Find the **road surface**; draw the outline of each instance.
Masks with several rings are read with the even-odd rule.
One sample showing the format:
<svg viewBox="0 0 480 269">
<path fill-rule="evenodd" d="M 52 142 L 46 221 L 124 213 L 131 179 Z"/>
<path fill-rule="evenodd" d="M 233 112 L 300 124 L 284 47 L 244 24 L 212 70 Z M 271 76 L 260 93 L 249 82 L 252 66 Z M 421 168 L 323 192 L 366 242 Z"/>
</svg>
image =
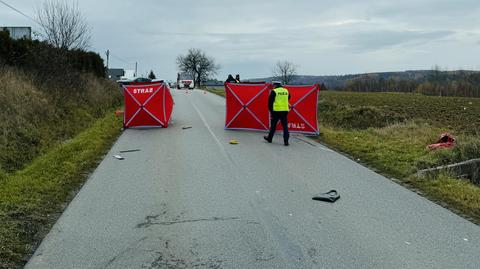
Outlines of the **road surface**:
<svg viewBox="0 0 480 269">
<path fill-rule="evenodd" d="M 427 200 L 337 153 L 300 136 L 292 137 L 290 147 L 283 147 L 281 137 L 277 136 L 273 144 L 264 143 L 261 133 L 224 131 L 224 98 L 195 89 L 187 94 L 183 91 L 174 91 L 175 106 L 172 125 L 167 129 L 126 130 L 60 218 L 25 268 L 295 268 L 480 268 L 480 227 Z M 312 195 L 331 189 L 339 190 L 342 199 L 333 204 L 311 200 Z M 125 160 L 118 160 L 112 157 L 120 150 L 141 149 L 137 152 L 123 153 Z M 229 139 L 238 139 L 239 145 L 229 145 Z M 191 129 L 182 130 L 184 125 L 192 125 Z"/>
</svg>

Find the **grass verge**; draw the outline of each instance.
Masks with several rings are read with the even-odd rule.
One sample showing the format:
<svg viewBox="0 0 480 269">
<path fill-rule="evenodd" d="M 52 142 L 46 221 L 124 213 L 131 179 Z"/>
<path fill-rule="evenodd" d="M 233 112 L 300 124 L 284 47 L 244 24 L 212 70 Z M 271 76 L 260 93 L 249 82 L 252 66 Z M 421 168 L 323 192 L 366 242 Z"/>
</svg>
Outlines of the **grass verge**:
<svg viewBox="0 0 480 269">
<path fill-rule="evenodd" d="M 112 113 L 108 113 L 105 117 L 98 120 L 90 127 L 72 139 L 58 145 L 43 155 L 34 160 L 31 164 L 16 173 L 3 175 L 4 178 L 0 180 L 0 268 L 19 268 L 24 265 L 45 234 L 49 231 L 64 207 L 73 196 L 72 194 L 81 187 L 88 175 L 97 165 L 105 153 L 109 149 L 120 133 L 121 119 L 115 117 Z"/>
<path fill-rule="evenodd" d="M 225 90 L 222 88 L 206 88 L 206 90 L 212 93 L 216 94 L 220 96 L 225 97 Z"/>
<path fill-rule="evenodd" d="M 415 187 L 415 189 L 420 190 L 423 195 L 443 206 L 479 225 L 480 225 L 480 188 L 477 186 L 466 181 L 458 179 L 451 175 L 445 174 L 441 174 L 434 178 L 420 178 L 412 176 L 404 180 L 405 183 Z"/>
</svg>

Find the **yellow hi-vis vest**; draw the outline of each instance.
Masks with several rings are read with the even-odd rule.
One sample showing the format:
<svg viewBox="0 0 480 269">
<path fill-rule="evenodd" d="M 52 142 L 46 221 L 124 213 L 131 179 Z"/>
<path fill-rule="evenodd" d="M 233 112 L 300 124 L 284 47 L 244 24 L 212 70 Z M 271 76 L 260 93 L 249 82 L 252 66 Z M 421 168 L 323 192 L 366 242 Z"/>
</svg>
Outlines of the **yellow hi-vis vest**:
<svg viewBox="0 0 480 269">
<path fill-rule="evenodd" d="M 276 95 L 275 100 L 273 104 L 273 111 L 289 111 L 289 94 L 288 90 L 282 87 L 278 87 L 280 88 L 276 88 L 272 91 L 274 91 Z"/>
</svg>

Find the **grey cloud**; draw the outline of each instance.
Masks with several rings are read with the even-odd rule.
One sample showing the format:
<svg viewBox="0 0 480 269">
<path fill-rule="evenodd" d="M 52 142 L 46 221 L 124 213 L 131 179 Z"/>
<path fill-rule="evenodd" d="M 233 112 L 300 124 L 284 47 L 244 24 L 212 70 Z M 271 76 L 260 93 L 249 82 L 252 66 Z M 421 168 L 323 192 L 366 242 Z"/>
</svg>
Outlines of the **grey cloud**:
<svg viewBox="0 0 480 269">
<path fill-rule="evenodd" d="M 448 50 L 448 63 L 463 66 L 477 65 L 472 55 L 478 53 L 478 26 L 480 22 L 480 2 L 476 0 L 381 0 L 366 0 L 362 1 L 348 0 L 258 0 L 141 0 L 137 1 L 129 0 L 116 1 L 110 0 L 81 0 L 79 5 L 93 29 L 93 41 L 92 48 L 103 56 L 106 49 L 123 60 L 110 58 L 111 66 L 131 68 L 133 62 L 138 61 L 141 72 L 146 72 L 152 69 L 168 80 L 176 77 L 175 57 L 193 47 L 203 49 L 223 66 L 218 78 L 222 78 L 229 73 L 240 73 L 243 78 L 269 76 L 274 62 L 285 59 L 299 65 L 299 73 L 314 74 L 327 74 L 390 70 L 399 68 L 412 69 L 443 63 L 437 61 Z M 0 8 L 0 15 L 3 24 L 28 25 L 33 23 L 12 12 Z M 28 14 L 34 15 L 38 0 L 26 0 L 22 1 L 6 0 Z M 403 55 L 398 55 L 399 47 Z M 464 34 L 471 32 L 476 35 Z"/>
<path fill-rule="evenodd" d="M 381 31 L 373 31 L 356 33 L 338 41 L 346 49 L 352 49 L 356 52 L 366 52 L 379 50 L 399 46 L 412 46 L 423 43 L 434 42 L 452 35 L 456 33 L 452 31 L 387 31 L 383 30 Z"/>
</svg>

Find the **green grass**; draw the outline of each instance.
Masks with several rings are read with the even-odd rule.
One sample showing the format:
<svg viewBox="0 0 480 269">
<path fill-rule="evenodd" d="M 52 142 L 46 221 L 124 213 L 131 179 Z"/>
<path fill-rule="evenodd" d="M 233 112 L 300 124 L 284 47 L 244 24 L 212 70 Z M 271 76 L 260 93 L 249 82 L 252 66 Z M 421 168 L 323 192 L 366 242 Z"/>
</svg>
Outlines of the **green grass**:
<svg viewBox="0 0 480 269">
<path fill-rule="evenodd" d="M 369 128 L 365 130 L 348 130 L 322 125 L 321 130 L 322 134 L 320 138 L 321 141 L 352 156 L 356 159 L 368 164 L 390 176 L 399 178 L 406 177 L 414 171 L 416 160 L 423 158 L 430 153 L 424 148 L 428 142 L 436 139 L 437 134 L 440 129 L 424 124 L 419 124 L 412 122 L 401 123 L 382 128 Z"/>
<path fill-rule="evenodd" d="M 207 87 L 206 90 L 213 93 L 223 97 L 225 97 L 225 90 L 222 88 L 214 87 L 216 88 L 212 87 Z"/>
<path fill-rule="evenodd" d="M 43 155 L 37 158 L 29 165 L 23 169 L 12 174 L 3 174 L 3 178 L 0 183 L 0 268 L 14 268 L 21 267 L 45 234 L 51 227 L 62 210 L 63 205 L 69 202 L 73 193 L 81 187 L 88 175 L 119 135 L 121 126 L 121 119 L 114 117 L 113 112 L 98 120 L 90 127 L 72 139 L 58 145 Z"/>
</svg>

